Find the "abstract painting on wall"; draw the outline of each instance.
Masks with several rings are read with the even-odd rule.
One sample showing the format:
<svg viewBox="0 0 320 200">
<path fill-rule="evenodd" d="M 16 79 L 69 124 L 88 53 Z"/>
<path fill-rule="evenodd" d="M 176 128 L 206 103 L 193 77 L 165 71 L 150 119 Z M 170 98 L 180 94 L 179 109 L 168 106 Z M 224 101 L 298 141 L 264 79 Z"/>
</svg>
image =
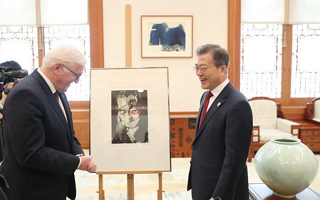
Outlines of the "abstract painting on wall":
<svg viewBox="0 0 320 200">
<path fill-rule="evenodd" d="M 141 18 L 141 39 L 142 43 L 141 52 L 142 57 L 150 57 L 148 58 L 157 57 L 192 57 L 192 53 L 193 21 L 193 16 L 189 15 L 176 15 L 172 16 L 168 15 L 153 15 L 155 16 L 147 15 L 142 15 Z"/>
</svg>

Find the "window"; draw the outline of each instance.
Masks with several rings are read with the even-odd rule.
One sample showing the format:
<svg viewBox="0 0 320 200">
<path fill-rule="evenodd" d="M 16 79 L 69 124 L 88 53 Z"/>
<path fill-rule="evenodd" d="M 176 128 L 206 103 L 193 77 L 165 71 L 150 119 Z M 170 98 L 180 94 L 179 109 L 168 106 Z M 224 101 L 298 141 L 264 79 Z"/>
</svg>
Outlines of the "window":
<svg viewBox="0 0 320 200">
<path fill-rule="evenodd" d="M 0 27 L 0 63 L 11 60 L 15 60 L 20 64 L 23 69 L 27 69 L 30 74 L 34 69 L 38 67 L 39 64 L 38 59 L 39 58 L 38 51 L 38 40 L 37 27 Z"/>
<path fill-rule="evenodd" d="M 318 62 L 319 58 L 320 46 L 320 24 L 302 24 L 300 25 L 293 25 L 292 32 L 292 60 L 291 83 L 291 98 L 297 98 L 310 97 L 312 98 L 320 96 L 320 63 Z"/>
<path fill-rule="evenodd" d="M 31 0 L 18 0 L 12 1 L 0 0 L 1 5 L 0 10 L 0 62 L 11 60 L 17 61 L 23 68 L 28 70 L 29 74 L 41 65 L 43 55 L 56 45 L 60 43 L 68 43 L 75 46 L 86 55 L 88 60 L 85 73 L 81 77 L 78 84 L 72 84 L 67 93 L 69 101 L 89 101 L 89 82 L 91 62 L 91 44 L 95 47 L 93 55 L 94 59 L 93 64 L 97 66 L 103 66 L 103 56 L 103 46 L 95 45 L 99 42 L 103 41 L 102 36 L 102 26 L 96 22 L 101 21 L 102 17 L 102 0 L 93 1 L 83 0 L 54 0 L 56 1 L 46 0 L 37 1 Z M 90 33 L 96 34 L 93 39 L 90 39 Z M 57 16 L 57 9 L 59 13 Z"/>
<path fill-rule="evenodd" d="M 14 60 L 18 62 L 23 68 L 28 70 L 29 74 L 38 67 L 43 55 L 39 56 L 39 50 L 44 50 L 44 53 L 49 51 L 54 46 L 61 43 L 67 43 L 75 46 L 87 56 L 88 62 L 86 66 L 85 73 L 82 75 L 78 84 L 73 83 L 67 91 L 68 101 L 89 101 L 90 55 L 90 29 L 89 25 L 80 25 L 78 26 L 52 26 L 38 27 L 34 26 L 12 27 L 0 27 L 0 62 Z M 42 34 L 38 37 L 39 29 L 41 29 Z"/>
<path fill-rule="evenodd" d="M 241 24 L 241 58 L 240 85 L 241 91 L 249 98 L 256 96 L 267 96 L 271 98 L 281 98 L 283 94 L 281 85 L 286 81 L 290 81 L 290 98 L 312 98 L 320 96 L 320 65 L 317 61 L 318 55 L 320 51 L 320 24 L 310 24 L 292 25 L 292 40 L 288 41 L 286 37 L 288 36 L 286 31 L 283 31 L 283 25 L 279 24 Z M 282 47 L 292 46 L 291 63 L 285 63 L 285 65 L 289 65 L 291 78 L 288 78 L 288 73 L 284 74 L 282 66 L 283 55 Z"/>
<path fill-rule="evenodd" d="M 90 30 L 89 25 L 84 25 L 80 26 L 67 26 L 43 27 L 44 48 L 46 53 L 54 46 L 61 43 L 67 43 L 75 46 L 82 52 L 86 55 L 87 59 L 87 64 L 85 68 L 85 72 L 84 72 L 79 80 L 78 84 L 74 83 L 72 84 L 66 93 L 69 101 L 89 101 L 89 97 L 90 67 L 91 69 L 90 62 Z"/>
<path fill-rule="evenodd" d="M 320 1 L 312 0 L 271 0 L 267 1 L 245 0 L 239 0 L 231 8 L 237 7 L 234 10 L 239 12 L 241 16 L 240 30 L 241 40 L 240 42 L 241 46 L 240 57 L 241 55 L 239 74 L 240 76 L 238 85 L 240 89 L 249 98 L 253 96 L 268 96 L 275 99 L 284 106 L 303 106 L 314 98 L 320 96 L 319 87 L 320 83 L 319 66 L 317 62 L 319 47 Z M 258 67 L 262 67 L 261 71 L 255 72 L 248 72 L 250 61 L 259 62 Z M 271 37 L 276 39 L 271 52 L 265 53 L 261 49 L 271 49 Z M 263 52 L 265 56 L 256 59 L 257 54 L 261 54 Z M 270 68 L 275 66 L 275 72 L 270 72 Z M 257 78 L 253 76 L 249 77 L 252 73 L 256 73 Z M 278 30 L 278 33 L 270 33 L 270 30 L 274 31 Z M 277 25 L 278 29 L 270 28 Z M 251 51 L 251 55 L 245 53 Z M 268 67 L 265 67 L 265 63 L 268 63 Z M 241 8 L 235 6 L 239 4 Z M 267 27 L 263 28 L 264 23 Z M 238 19 L 234 18 L 235 22 Z"/>
<path fill-rule="evenodd" d="M 241 55 L 240 86 L 242 92 L 249 98 L 256 96 L 266 96 L 272 98 L 280 98 L 281 96 L 282 61 L 282 25 L 276 24 L 241 24 Z"/>
</svg>

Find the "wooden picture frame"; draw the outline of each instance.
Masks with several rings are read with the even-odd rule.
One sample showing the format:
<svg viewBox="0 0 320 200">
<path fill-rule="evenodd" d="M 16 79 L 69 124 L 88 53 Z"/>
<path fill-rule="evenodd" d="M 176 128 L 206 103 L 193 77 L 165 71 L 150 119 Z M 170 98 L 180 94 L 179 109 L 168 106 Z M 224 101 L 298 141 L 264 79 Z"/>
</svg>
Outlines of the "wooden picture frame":
<svg viewBox="0 0 320 200">
<path fill-rule="evenodd" d="M 193 56 L 193 15 L 141 15 L 141 58 L 190 58 Z"/>
</svg>

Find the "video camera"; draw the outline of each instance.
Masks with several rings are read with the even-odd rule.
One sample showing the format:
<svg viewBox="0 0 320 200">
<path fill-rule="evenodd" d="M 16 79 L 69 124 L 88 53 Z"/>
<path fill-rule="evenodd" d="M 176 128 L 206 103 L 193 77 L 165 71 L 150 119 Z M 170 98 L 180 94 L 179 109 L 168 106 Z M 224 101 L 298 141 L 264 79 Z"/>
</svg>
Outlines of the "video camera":
<svg viewBox="0 0 320 200">
<path fill-rule="evenodd" d="M 9 94 L 10 88 L 7 88 L 8 83 L 12 82 L 16 83 L 14 78 L 23 78 L 27 76 L 28 75 L 28 71 L 24 69 L 11 71 L 12 68 L 10 67 L 4 66 L 0 66 L 0 88 L 1 94 L 3 90 L 7 96 L 8 92 Z"/>
</svg>

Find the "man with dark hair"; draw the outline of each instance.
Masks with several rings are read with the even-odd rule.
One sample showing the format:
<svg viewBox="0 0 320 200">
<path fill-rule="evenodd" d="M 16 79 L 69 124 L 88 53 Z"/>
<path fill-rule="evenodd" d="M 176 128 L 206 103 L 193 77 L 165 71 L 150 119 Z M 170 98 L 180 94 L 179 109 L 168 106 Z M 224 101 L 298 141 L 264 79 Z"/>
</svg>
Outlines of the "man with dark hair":
<svg viewBox="0 0 320 200">
<path fill-rule="evenodd" d="M 197 61 L 194 68 L 201 84 L 201 88 L 206 90 L 201 97 L 200 107 L 197 119 L 195 137 L 192 147 L 193 149 L 188 184 L 188 190 L 192 188 L 192 200 L 245 200 L 249 199 L 248 188 L 248 178 L 246 162 L 252 134 L 252 111 L 246 97 L 240 92 L 229 82 L 228 75 L 230 58 L 226 50 L 215 44 L 207 44 L 200 46 L 197 50 Z"/>
</svg>

